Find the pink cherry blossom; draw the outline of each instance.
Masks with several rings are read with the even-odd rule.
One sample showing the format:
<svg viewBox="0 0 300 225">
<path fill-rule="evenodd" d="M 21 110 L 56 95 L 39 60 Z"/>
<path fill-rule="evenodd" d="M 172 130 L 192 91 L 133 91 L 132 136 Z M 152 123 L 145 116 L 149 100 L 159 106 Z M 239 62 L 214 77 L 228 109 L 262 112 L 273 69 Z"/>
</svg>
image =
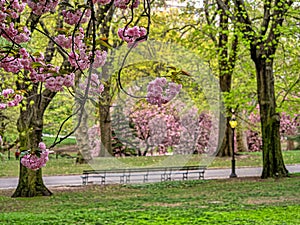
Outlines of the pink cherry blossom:
<svg viewBox="0 0 300 225">
<path fill-rule="evenodd" d="M 7 108 L 7 104 L 3 103 L 0 103 L 0 109 L 4 109 Z"/>
<path fill-rule="evenodd" d="M 93 68 L 95 68 L 95 69 L 100 67 L 104 66 L 104 65 L 106 61 L 107 56 L 107 52 L 105 51 L 96 50 L 95 53 L 95 59 L 93 64 Z"/>
<path fill-rule="evenodd" d="M 165 104 L 173 99 L 180 91 L 182 87 L 179 83 L 179 85 L 171 82 L 167 84 L 167 80 L 164 78 L 156 78 L 156 79 L 152 81 L 148 84 L 147 91 L 148 91 L 147 96 L 147 100 L 150 104 L 154 104 L 159 105 Z"/>
<path fill-rule="evenodd" d="M 102 5 L 105 5 L 110 3 L 112 1 L 110 0 L 93 0 L 94 5 L 95 4 L 98 3 Z"/>
<path fill-rule="evenodd" d="M 91 96 L 98 96 L 104 91 L 104 87 L 102 83 L 101 83 L 97 74 L 94 73 L 90 75 L 92 76 L 91 77 L 89 82 L 89 77 L 87 77 L 79 83 L 79 85 L 80 89 L 85 90 L 88 88 L 89 88 L 89 92 L 87 93 Z M 89 87 L 88 86 L 89 83 Z"/>
<path fill-rule="evenodd" d="M 10 97 L 9 96 L 9 95 L 14 94 L 14 90 L 9 88 L 10 89 L 5 89 L 2 91 L 2 95 L 6 98 Z"/>
<path fill-rule="evenodd" d="M 118 36 L 123 40 L 128 43 L 128 47 L 134 47 L 139 43 L 137 42 L 142 42 L 146 40 L 146 38 L 147 30 L 143 27 L 133 26 L 135 27 L 129 28 L 119 28 L 118 32 Z"/>
<path fill-rule="evenodd" d="M 33 13 L 37 15 L 41 15 L 50 11 L 54 10 L 58 4 L 59 2 L 59 0 L 37 0 L 39 1 L 33 0 L 23 0 L 23 2 L 27 2 L 28 6 L 31 8 Z"/>
<path fill-rule="evenodd" d="M 74 25 L 79 23 L 86 23 L 88 20 L 89 15 L 90 17 L 91 11 L 89 10 L 87 10 L 84 16 L 82 16 L 83 12 L 80 10 L 73 11 L 69 10 L 68 11 L 64 10 L 63 9 L 62 13 L 65 22 L 70 25 Z"/>
<path fill-rule="evenodd" d="M 44 142 L 40 142 L 38 146 L 41 150 L 46 150 L 46 146 Z"/>
</svg>

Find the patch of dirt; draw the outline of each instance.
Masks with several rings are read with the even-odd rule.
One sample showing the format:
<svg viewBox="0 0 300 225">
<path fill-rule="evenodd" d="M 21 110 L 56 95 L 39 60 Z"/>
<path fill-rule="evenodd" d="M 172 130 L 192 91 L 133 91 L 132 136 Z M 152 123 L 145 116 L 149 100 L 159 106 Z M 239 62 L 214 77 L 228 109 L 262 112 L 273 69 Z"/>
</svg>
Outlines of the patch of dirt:
<svg viewBox="0 0 300 225">
<path fill-rule="evenodd" d="M 15 189 L 0 189 L 0 196 L 8 196 L 8 197 L 12 196 L 13 192 L 14 194 Z"/>
<path fill-rule="evenodd" d="M 180 206 L 183 204 L 181 203 L 166 203 L 160 202 L 162 203 L 157 202 L 155 203 L 150 203 L 144 204 L 142 205 L 148 207 L 155 206 L 170 207 L 175 207 Z"/>
<path fill-rule="evenodd" d="M 79 185 L 74 186 L 68 185 L 70 186 L 56 186 L 48 187 L 51 192 L 56 193 L 74 192 L 84 192 L 88 190 L 91 191 L 96 191 L 105 189 L 105 186 L 97 185 L 91 185 L 83 186 Z"/>
<path fill-rule="evenodd" d="M 55 147 L 51 150 L 54 150 L 56 152 L 77 152 L 78 150 L 78 146 L 76 145 L 67 145 L 59 147 Z"/>
<path fill-rule="evenodd" d="M 270 204 L 274 203 L 291 202 L 289 201 L 295 202 L 299 202 L 300 199 L 294 198 L 288 198 L 278 197 L 280 198 L 272 197 L 259 197 L 255 198 L 249 198 L 247 201 L 248 204 L 258 205 L 259 204 Z"/>
</svg>

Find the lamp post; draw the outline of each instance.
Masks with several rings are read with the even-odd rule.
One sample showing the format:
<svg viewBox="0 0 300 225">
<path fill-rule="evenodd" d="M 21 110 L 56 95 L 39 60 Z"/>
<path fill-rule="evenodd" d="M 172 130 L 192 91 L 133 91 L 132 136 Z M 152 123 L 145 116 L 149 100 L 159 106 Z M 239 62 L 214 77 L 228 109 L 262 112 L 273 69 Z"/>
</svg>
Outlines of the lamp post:
<svg viewBox="0 0 300 225">
<path fill-rule="evenodd" d="M 232 170 L 230 176 L 230 178 L 236 178 L 237 176 L 235 172 L 235 155 L 234 151 L 235 147 L 234 145 L 235 141 L 234 142 L 235 133 L 235 129 L 237 125 L 237 122 L 235 116 L 234 111 L 232 111 L 232 116 L 229 122 L 230 125 L 232 129 L 232 168 L 231 168 Z"/>
</svg>

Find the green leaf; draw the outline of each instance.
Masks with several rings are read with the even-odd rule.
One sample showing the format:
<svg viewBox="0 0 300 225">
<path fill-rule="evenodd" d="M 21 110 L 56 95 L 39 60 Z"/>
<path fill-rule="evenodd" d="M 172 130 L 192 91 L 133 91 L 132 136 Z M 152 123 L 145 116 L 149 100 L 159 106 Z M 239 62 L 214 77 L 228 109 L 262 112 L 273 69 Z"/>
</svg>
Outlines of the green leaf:
<svg viewBox="0 0 300 225">
<path fill-rule="evenodd" d="M 44 67 L 42 66 L 44 65 L 39 62 L 33 62 L 31 65 L 33 69 L 40 67 Z"/>
<path fill-rule="evenodd" d="M 69 8 L 74 8 L 74 6 L 67 2 L 63 1 L 64 2 L 60 2 L 59 5 L 64 6 L 71 7 Z"/>
<path fill-rule="evenodd" d="M 96 39 L 96 44 L 99 45 L 103 46 L 109 49 L 112 49 L 112 47 L 106 42 L 100 39 L 98 39 L 97 41 Z"/>
</svg>

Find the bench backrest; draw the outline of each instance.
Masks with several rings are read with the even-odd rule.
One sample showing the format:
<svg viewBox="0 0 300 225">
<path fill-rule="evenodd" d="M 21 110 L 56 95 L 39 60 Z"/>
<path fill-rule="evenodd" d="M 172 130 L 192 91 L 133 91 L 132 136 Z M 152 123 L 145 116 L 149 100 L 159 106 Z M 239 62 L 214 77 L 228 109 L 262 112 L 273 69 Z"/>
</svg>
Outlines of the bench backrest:
<svg viewBox="0 0 300 225">
<path fill-rule="evenodd" d="M 185 170 L 183 171 L 198 170 L 205 170 L 206 168 L 206 166 L 179 166 L 175 167 L 152 167 L 146 168 L 148 167 L 140 168 L 134 168 L 116 169 L 98 170 L 85 170 L 84 169 L 83 174 L 92 174 L 111 173 L 127 173 L 132 172 L 130 173 L 139 172 L 146 172 L 165 171 L 179 171 Z"/>
</svg>

